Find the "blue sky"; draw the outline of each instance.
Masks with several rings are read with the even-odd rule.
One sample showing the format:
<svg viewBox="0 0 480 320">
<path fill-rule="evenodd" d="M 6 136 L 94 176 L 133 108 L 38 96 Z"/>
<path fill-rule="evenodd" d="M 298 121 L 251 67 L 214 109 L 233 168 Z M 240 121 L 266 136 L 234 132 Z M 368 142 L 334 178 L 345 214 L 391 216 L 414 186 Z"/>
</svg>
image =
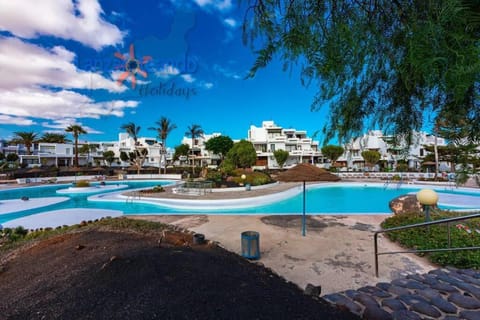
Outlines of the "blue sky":
<svg viewBox="0 0 480 320">
<path fill-rule="evenodd" d="M 54 0 L 46 1 L 16 0 L 0 0 L 0 111 L 0 138 L 10 139 L 15 131 L 61 132 L 70 124 L 81 124 L 89 133 L 80 138 L 87 141 L 116 140 L 122 123 L 133 122 L 142 127 L 140 136 L 156 136 L 153 131 L 148 130 L 162 115 L 168 118 L 179 127 L 170 134 L 167 144 L 170 148 L 179 144 L 189 124 L 198 124 L 208 133 L 219 132 L 235 139 L 245 138 L 250 125 L 260 126 L 263 120 L 274 120 L 278 125 L 305 130 L 311 135 L 323 127 L 326 111 L 310 113 L 310 104 L 317 89 L 301 87 L 297 70 L 283 73 L 281 62 L 276 61 L 258 73 L 254 79 L 243 79 L 256 58 L 251 49 L 243 45 L 241 25 L 245 10 L 234 0 L 143 0 L 139 2 L 124 0 Z M 131 58 L 130 47 L 141 71 L 135 74 L 135 89 L 132 82 L 132 75 L 124 64 Z"/>
</svg>

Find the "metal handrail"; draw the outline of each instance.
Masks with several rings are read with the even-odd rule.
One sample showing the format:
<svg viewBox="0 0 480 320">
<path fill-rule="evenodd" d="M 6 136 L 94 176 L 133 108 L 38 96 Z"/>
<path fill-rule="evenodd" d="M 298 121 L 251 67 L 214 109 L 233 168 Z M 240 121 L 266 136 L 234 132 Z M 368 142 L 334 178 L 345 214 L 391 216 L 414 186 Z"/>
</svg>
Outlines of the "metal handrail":
<svg viewBox="0 0 480 320">
<path fill-rule="evenodd" d="M 420 223 L 404 226 L 394 227 L 392 228 L 379 230 L 374 233 L 374 243 L 375 265 L 375 275 L 378 279 L 378 256 L 381 255 L 391 254 L 406 253 L 415 253 L 432 252 L 453 251 L 476 250 L 480 249 L 480 246 L 468 247 L 463 247 L 451 248 L 451 237 L 450 224 L 453 222 L 471 219 L 476 218 L 480 218 L 480 213 L 451 218 L 433 221 Z M 408 229 L 428 226 L 433 225 L 442 224 L 447 223 L 447 234 L 448 248 L 431 249 L 411 250 L 396 251 L 382 252 L 378 252 L 378 234 L 383 233 Z"/>
</svg>

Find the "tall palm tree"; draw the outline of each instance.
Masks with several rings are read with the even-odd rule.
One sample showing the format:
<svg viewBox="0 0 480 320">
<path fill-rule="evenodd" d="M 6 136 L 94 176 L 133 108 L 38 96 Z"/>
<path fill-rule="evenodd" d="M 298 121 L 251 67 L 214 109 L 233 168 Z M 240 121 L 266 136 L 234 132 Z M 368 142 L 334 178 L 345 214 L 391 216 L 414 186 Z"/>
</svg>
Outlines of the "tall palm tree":
<svg viewBox="0 0 480 320">
<path fill-rule="evenodd" d="M 66 134 L 55 133 L 51 133 L 47 132 L 43 134 L 39 141 L 49 143 L 58 143 L 62 144 L 67 142 L 69 140 L 66 138 Z"/>
<path fill-rule="evenodd" d="M 78 145 L 78 141 L 79 135 L 83 134 L 87 134 L 87 132 L 82 126 L 75 124 L 73 125 L 71 125 L 66 128 L 65 131 L 72 134 L 74 138 L 75 150 L 74 166 L 77 167 L 78 167 L 78 152 L 79 154 Z"/>
<path fill-rule="evenodd" d="M 164 173 L 166 174 L 167 167 L 166 164 L 166 141 L 168 136 L 171 131 L 177 128 L 177 126 L 171 122 L 168 118 L 162 116 L 159 120 L 154 123 L 159 127 L 150 127 L 149 130 L 153 130 L 157 131 L 157 136 L 161 139 L 162 145 L 162 150 L 161 152 L 164 158 L 165 167 L 164 168 Z M 161 171 L 161 167 L 159 164 L 159 174 Z"/>
<path fill-rule="evenodd" d="M 27 150 L 27 155 L 31 155 L 31 148 L 33 145 L 37 140 L 37 134 L 33 132 L 14 132 L 14 137 L 12 140 L 12 142 L 25 145 L 25 146 Z"/>
<path fill-rule="evenodd" d="M 196 138 L 202 137 L 204 134 L 204 132 L 200 125 L 196 124 L 192 124 L 192 125 L 188 127 L 186 133 L 185 131 L 185 135 L 188 137 L 191 137 L 192 141 L 192 146 L 191 150 L 192 156 L 192 172 L 195 173 L 195 169 L 193 157 L 194 152 L 193 148 L 195 143 L 194 143 Z"/>
<path fill-rule="evenodd" d="M 133 139 L 135 143 L 135 147 L 138 143 L 138 135 L 141 129 L 141 127 L 132 122 L 128 122 L 130 123 L 123 124 L 121 127 L 121 129 L 125 130 L 132 139 L 133 137 Z"/>
<path fill-rule="evenodd" d="M 128 122 L 130 123 L 122 124 L 121 129 L 125 130 L 130 137 L 133 138 L 135 146 L 134 147 L 134 152 L 135 158 L 130 157 L 130 162 L 136 166 L 137 168 L 137 174 L 139 174 L 145 160 L 145 158 L 147 154 L 147 149 L 143 147 L 144 148 L 140 148 L 138 141 L 138 136 L 141 129 L 141 127 L 132 122 Z"/>
</svg>

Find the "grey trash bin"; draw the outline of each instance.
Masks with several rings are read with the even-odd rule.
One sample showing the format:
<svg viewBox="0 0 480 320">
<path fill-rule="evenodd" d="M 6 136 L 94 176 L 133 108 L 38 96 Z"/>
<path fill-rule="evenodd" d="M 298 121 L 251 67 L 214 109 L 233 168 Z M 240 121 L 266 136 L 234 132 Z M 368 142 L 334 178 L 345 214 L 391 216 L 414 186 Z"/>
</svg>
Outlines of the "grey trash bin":
<svg viewBox="0 0 480 320">
<path fill-rule="evenodd" d="M 259 233 L 254 231 L 246 231 L 241 233 L 241 252 L 242 256 L 248 259 L 259 259 L 260 257 L 259 240 Z"/>
</svg>

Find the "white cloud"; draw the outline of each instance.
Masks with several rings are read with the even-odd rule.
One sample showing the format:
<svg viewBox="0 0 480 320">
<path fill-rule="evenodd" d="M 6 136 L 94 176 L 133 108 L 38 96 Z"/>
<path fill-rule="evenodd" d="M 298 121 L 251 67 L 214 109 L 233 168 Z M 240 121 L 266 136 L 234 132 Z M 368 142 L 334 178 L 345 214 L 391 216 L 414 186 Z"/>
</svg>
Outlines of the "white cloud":
<svg viewBox="0 0 480 320">
<path fill-rule="evenodd" d="M 48 49 L 32 44 L 27 43 L 15 38 L 0 36 L 0 70 L 3 75 L 11 75 L 0 77 L 0 88 L 5 89 L 12 89 L 20 87 L 37 86 L 49 86 L 62 88 L 79 89 L 103 89 L 113 92 L 123 92 L 127 88 L 116 85 L 116 82 L 105 78 L 98 73 L 81 70 L 74 65 L 75 53 L 69 51 L 63 47 L 58 46 Z"/>
<path fill-rule="evenodd" d="M 33 121 L 33 120 L 22 117 L 13 117 L 8 115 L 0 114 L 0 124 L 13 124 L 21 126 L 29 126 L 37 124 Z"/>
<path fill-rule="evenodd" d="M 213 83 L 209 82 L 207 82 L 203 84 L 204 88 L 209 89 L 210 89 L 214 86 Z"/>
<path fill-rule="evenodd" d="M 223 20 L 224 24 L 225 24 L 230 27 L 235 28 L 237 25 L 237 21 L 235 19 L 231 18 L 227 18 Z"/>
<path fill-rule="evenodd" d="M 98 50 L 106 46 L 113 45 L 121 43 L 124 35 L 117 27 L 102 18 L 104 13 L 100 5 L 97 0 L 45 0 L 32 2 L 31 0 L 2 0 L 0 3 L 0 31 L 8 31 L 17 36 L 22 38 L 31 39 L 43 35 L 53 36 L 65 39 L 71 39 Z"/>
<path fill-rule="evenodd" d="M 112 80 L 117 81 L 123 73 L 126 72 L 123 70 L 114 70 L 116 71 L 112 71 L 110 75 Z M 142 85 L 150 83 L 151 81 L 142 80 L 140 79 L 144 79 L 143 76 L 137 74 L 135 78 L 136 80 L 136 84 L 138 85 Z M 132 79 L 131 75 L 130 75 L 122 82 L 124 83 L 126 82 L 131 83 Z M 119 83 L 117 82 L 117 86 Z"/>
<path fill-rule="evenodd" d="M 185 82 L 192 83 L 197 80 L 189 74 L 184 74 L 180 76 L 182 77 L 182 78 Z"/>
<path fill-rule="evenodd" d="M 119 86 L 116 82 L 106 78 L 99 74 L 78 69 L 73 63 L 75 54 L 60 46 L 46 49 L 33 44 L 26 43 L 18 39 L 7 37 L 0 37 L 0 71 L 2 75 L 10 75 L 0 77 L 0 121 L 12 120 L 8 124 L 27 125 L 34 124 L 34 118 L 58 121 L 67 118 L 98 118 L 111 115 L 119 117 L 123 117 L 125 108 L 134 108 L 138 105 L 138 101 L 127 101 L 117 100 L 101 102 L 96 102 L 86 95 L 73 91 L 77 89 L 106 90 L 113 93 L 119 93 L 128 89 L 124 86 Z"/>
<path fill-rule="evenodd" d="M 203 8 L 213 7 L 214 8 L 221 11 L 224 11 L 228 10 L 232 8 L 232 1 L 230 0 L 194 0 L 195 3 L 199 6 Z"/>
<path fill-rule="evenodd" d="M 65 118 L 67 119 L 57 120 L 52 123 L 45 122 L 41 124 L 47 128 L 54 129 L 58 129 L 56 130 L 46 130 L 43 132 L 60 133 L 65 133 L 65 130 L 68 126 L 73 125 L 79 125 L 89 134 L 101 134 L 105 133 L 97 130 L 85 125 L 80 122 L 78 122 L 73 118 Z"/>
<path fill-rule="evenodd" d="M 173 66 L 169 65 L 164 65 L 162 69 L 158 70 L 155 71 L 155 75 L 158 77 L 163 78 L 168 78 L 172 76 L 176 76 L 176 75 L 180 74 L 180 70 L 177 68 Z"/>
<path fill-rule="evenodd" d="M 214 64 L 212 69 L 215 73 L 220 74 L 228 78 L 232 78 L 236 80 L 242 79 L 242 76 L 237 73 L 238 72 L 233 71 L 227 67 L 224 67 L 220 65 L 216 64 Z"/>
</svg>

